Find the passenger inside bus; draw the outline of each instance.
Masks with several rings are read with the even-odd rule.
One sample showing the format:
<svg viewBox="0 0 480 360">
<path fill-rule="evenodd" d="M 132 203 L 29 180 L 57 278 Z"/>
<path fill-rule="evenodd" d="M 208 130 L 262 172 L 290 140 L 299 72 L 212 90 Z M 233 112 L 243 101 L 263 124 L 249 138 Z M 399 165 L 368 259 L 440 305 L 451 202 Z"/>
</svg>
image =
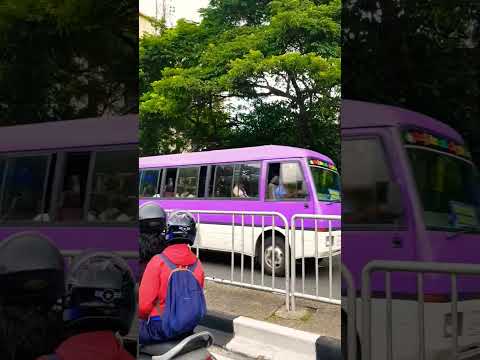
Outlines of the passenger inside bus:
<svg viewBox="0 0 480 360">
<path fill-rule="evenodd" d="M 242 175 L 239 182 L 235 185 L 232 191 L 233 198 L 234 197 L 245 198 L 249 198 L 247 190 L 248 186 L 248 177 L 244 175 Z"/>
<path fill-rule="evenodd" d="M 287 162 L 285 163 L 275 163 L 269 164 L 268 178 L 269 178 L 267 197 L 269 199 L 298 199 L 305 198 L 307 194 L 303 177 L 299 164 L 295 162 Z"/>
<path fill-rule="evenodd" d="M 220 176 L 215 186 L 215 196 L 218 197 L 225 197 L 226 191 L 225 177 L 224 176 Z"/>
<path fill-rule="evenodd" d="M 173 197 L 174 195 L 174 187 L 175 189 L 174 182 L 174 177 L 171 177 L 167 178 L 167 183 L 165 187 L 164 196 L 165 197 Z"/>
</svg>

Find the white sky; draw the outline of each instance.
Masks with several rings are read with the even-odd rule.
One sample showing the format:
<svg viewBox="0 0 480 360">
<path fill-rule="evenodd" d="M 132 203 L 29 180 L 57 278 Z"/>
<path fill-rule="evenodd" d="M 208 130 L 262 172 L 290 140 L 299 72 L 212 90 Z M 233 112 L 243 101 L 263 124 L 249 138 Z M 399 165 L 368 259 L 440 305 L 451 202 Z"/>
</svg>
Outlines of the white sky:
<svg viewBox="0 0 480 360">
<path fill-rule="evenodd" d="M 193 21 L 199 21 L 200 19 L 199 9 L 207 6 L 209 1 L 210 0 L 165 0 L 167 3 L 167 11 L 170 5 L 174 7 L 173 17 L 169 25 L 173 25 L 178 19 L 183 18 Z M 158 16 L 160 17 L 162 5 L 162 0 L 139 0 L 139 10 L 144 14 L 155 18 L 155 14 L 156 2 L 158 9 Z"/>
</svg>

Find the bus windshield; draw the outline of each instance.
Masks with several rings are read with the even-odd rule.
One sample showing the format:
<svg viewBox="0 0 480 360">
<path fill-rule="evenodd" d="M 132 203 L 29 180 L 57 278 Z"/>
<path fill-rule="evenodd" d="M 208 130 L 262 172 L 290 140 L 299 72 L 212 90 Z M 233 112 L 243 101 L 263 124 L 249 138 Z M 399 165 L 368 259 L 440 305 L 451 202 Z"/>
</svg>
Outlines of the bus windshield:
<svg viewBox="0 0 480 360">
<path fill-rule="evenodd" d="M 480 231 L 480 197 L 478 175 L 473 165 L 468 161 L 444 152 L 413 146 L 407 146 L 407 151 L 423 208 L 424 217 L 427 228 L 434 230 L 461 231 L 467 231 L 476 232 Z"/>
<path fill-rule="evenodd" d="M 338 173 L 324 168 L 319 166 L 311 166 L 310 167 L 317 194 L 318 200 L 321 201 L 340 202 L 340 179 Z"/>
</svg>

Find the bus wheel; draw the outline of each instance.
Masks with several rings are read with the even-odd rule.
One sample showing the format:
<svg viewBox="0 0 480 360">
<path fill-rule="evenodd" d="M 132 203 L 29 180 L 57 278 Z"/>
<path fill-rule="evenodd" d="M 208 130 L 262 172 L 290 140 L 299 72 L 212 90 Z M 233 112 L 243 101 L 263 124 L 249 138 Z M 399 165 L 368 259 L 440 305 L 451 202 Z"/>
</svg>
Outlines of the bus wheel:
<svg viewBox="0 0 480 360">
<path fill-rule="evenodd" d="M 285 268 L 287 259 L 285 249 L 285 243 L 284 239 L 277 236 L 275 239 L 275 249 L 273 246 L 273 240 L 271 236 L 265 238 L 263 258 L 265 272 L 271 276 L 273 272 L 273 266 L 275 266 L 275 276 L 285 276 Z"/>
</svg>

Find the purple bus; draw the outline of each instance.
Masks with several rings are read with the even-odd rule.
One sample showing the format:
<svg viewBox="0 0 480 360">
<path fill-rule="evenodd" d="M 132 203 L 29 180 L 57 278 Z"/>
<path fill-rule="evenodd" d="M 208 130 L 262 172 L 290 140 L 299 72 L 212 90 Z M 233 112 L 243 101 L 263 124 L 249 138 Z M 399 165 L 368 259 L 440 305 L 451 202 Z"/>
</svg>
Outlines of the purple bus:
<svg viewBox="0 0 480 360">
<path fill-rule="evenodd" d="M 155 201 L 167 210 L 197 210 L 279 212 L 289 220 L 293 214 L 313 214 L 340 215 L 340 193 L 338 172 L 332 160 L 321 154 L 313 151 L 291 147 L 270 145 L 264 146 L 147 157 L 140 158 L 140 178 L 139 191 L 140 205 L 146 202 Z M 283 275 L 285 270 L 285 242 L 284 225 L 275 220 L 275 232 L 273 236 L 272 219 L 263 217 L 263 232 L 260 218 L 245 217 L 244 238 L 249 240 L 235 242 L 235 251 L 261 259 L 262 237 L 264 242 L 263 258 L 266 272 Z M 232 215 L 208 215 L 200 217 L 202 222 L 197 239 L 200 248 L 221 251 L 232 251 Z M 317 252 L 318 258 L 327 258 L 329 252 L 325 240 L 328 226 L 325 221 L 318 220 Z M 315 250 L 313 225 L 305 223 L 305 242 L 304 251 L 305 257 L 315 257 Z M 340 250 L 339 222 L 333 224 L 334 236 L 333 253 L 338 254 Z M 235 237 L 241 239 L 241 218 L 234 219 Z M 297 236 L 297 249 L 301 249 L 300 236 Z M 273 248 L 272 237 L 275 237 L 275 248 Z M 297 258 L 303 255 L 298 250 Z"/>
<path fill-rule="evenodd" d="M 6 127 L 0 128 L 0 240 L 19 232 L 31 231 L 38 232 L 48 237 L 62 250 L 79 250 L 90 248 L 113 251 L 138 251 L 138 237 L 137 216 L 138 118 L 129 115 L 120 117 L 83 119 Z"/>
<path fill-rule="evenodd" d="M 372 260 L 422 261 L 427 262 L 480 264 L 480 203 L 478 173 L 460 135 L 445 124 L 423 115 L 395 107 L 345 100 L 342 104 L 342 188 L 343 208 L 342 220 L 343 240 L 342 261 L 352 274 L 358 291 L 360 289 L 362 268 Z M 451 346 L 450 276 L 429 274 L 424 277 L 425 321 L 430 330 L 426 335 L 427 359 L 449 358 L 448 353 Z M 419 335 L 417 321 L 418 312 L 416 274 L 393 273 L 391 287 L 393 295 L 393 321 L 400 336 L 393 336 L 394 359 L 416 359 Z M 459 301 L 459 346 L 466 346 L 480 342 L 480 279 L 473 277 L 458 277 Z M 373 310 L 372 331 L 374 342 L 372 359 L 385 359 L 385 281 L 382 273 L 372 275 Z"/>
</svg>

